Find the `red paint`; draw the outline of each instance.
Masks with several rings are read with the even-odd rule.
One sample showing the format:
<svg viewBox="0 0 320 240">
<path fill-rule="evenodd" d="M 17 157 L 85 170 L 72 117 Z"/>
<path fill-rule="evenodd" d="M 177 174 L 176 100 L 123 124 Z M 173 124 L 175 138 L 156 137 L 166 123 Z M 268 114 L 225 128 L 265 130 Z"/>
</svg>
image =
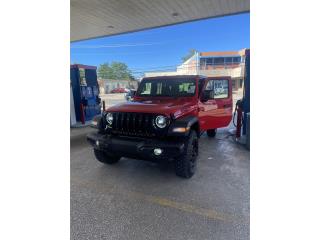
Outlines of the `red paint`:
<svg viewBox="0 0 320 240">
<path fill-rule="evenodd" d="M 177 98 L 169 97 L 148 97 L 134 96 L 134 101 L 118 104 L 107 109 L 108 112 L 130 112 L 153 113 L 162 114 L 168 116 L 172 116 L 176 119 L 192 115 L 198 117 L 200 125 L 200 130 L 203 131 L 210 129 L 219 128 L 228 126 L 232 118 L 232 85 L 230 77 L 210 77 L 205 79 L 205 83 L 202 90 L 197 88 L 199 88 L 198 84 L 200 76 L 193 76 L 196 80 L 196 92 L 194 96 L 190 97 L 181 97 Z M 202 92 L 209 80 L 216 80 L 228 80 L 228 97 L 223 99 L 211 99 L 206 102 L 201 102 L 200 99 Z M 184 76 L 166 76 L 167 79 L 180 78 Z M 163 77 L 154 77 L 154 79 L 165 78 Z"/>
<path fill-rule="evenodd" d="M 201 102 L 199 98 L 198 104 L 199 110 L 198 117 L 200 121 L 200 126 L 201 130 L 204 130 L 224 127 L 228 126 L 232 118 L 232 88 L 231 77 L 207 77 L 205 86 L 210 80 L 228 80 L 228 97 L 223 99 L 211 99 L 206 102 Z"/>
</svg>

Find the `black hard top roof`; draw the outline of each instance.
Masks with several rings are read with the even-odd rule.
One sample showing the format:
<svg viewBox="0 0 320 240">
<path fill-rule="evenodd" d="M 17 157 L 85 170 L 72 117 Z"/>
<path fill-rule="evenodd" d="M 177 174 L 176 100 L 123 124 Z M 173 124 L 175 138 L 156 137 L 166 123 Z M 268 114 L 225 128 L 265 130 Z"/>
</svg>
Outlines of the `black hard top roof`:
<svg viewBox="0 0 320 240">
<path fill-rule="evenodd" d="M 149 77 L 145 77 L 141 80 L 148 79 L 168 79 L 183 78 L 206 78 L 206 76 L 202 75 L 169 75 L 167 76 L 155 76 Z"/>
</svg>

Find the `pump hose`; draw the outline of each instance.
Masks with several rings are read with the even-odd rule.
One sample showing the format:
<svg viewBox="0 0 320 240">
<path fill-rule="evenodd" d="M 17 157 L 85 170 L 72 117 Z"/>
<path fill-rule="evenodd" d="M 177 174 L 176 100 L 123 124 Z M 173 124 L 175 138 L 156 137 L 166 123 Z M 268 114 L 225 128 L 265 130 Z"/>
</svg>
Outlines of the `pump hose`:
<svg viewBox="0 0 320 240">
<path fill-rule="evenodd" d="M 238 127 L 237 126 L 235 122 L 235 118 L 237 107 L 236 105 L 236 108 L 233 114 L 233 123 L 234 127 Z"/>
<path fill-rule="evenodd" d="M 238 100 L 236 104 L 236 105 L 233 115 L 233 123 L 234 127 L 237 127 L 237 124 L 235 122 L 235 117 L 240 104 L 243 104 L 241 103 L 242 101 L 243 100 Z M 244 120 L 243 116 L 241 116 L 241 126 L 239 127 L 242 127 L 243 120 Z"/>
</svg>

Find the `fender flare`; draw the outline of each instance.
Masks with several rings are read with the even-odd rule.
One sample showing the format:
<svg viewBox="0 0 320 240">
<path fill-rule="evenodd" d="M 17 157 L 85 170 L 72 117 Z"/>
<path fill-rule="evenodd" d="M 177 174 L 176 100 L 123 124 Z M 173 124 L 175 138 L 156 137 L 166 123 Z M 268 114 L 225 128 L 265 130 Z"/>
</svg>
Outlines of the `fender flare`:
<svg viewBox="0 0 320 240">
<path fill-rule="evenodd" d="M 194 116 L 187 116 L 174 120 L 170 125 L 168 131 L 168 136 L 188 136 L 191 128 L 194 124 L 198 124 L 199 122 L 198 117 Z M 176 128 L 187 128 L 187 131 L 185 132 L 175 132 L 172 130 Z M 199 137 L 199 129 L 197 129 L 196 128 L 198 137 Z"/>
<path fill-rule="evenodd" d="M 99 115 L 94 116 L 91 122 L 91 127 L 100 130 L 98 131 L 103 131 L 104 129 L 105 123 L 106 125 L 105 120 L 105 113 L 102 113 Z"/>
</svg>

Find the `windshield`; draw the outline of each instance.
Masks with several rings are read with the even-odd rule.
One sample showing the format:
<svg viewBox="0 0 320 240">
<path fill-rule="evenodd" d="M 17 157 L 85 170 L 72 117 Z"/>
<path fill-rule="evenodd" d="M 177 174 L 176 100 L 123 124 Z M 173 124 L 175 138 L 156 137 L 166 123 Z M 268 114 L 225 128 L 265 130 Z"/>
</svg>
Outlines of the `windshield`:
<svg viewBox="0 0 320 240">
<path fill-rule="evenodd" d="M 161 96 L 168 97 L 181 97 L 194 96 L 196 88 L 196 86 L 195 79 L 178 79 L 174 78 L 176 79 L 146 79 L 142 81 L 137 92 L 137 96 L 144 97 L 152 96 L 153 97 Z"/>
</svg>

